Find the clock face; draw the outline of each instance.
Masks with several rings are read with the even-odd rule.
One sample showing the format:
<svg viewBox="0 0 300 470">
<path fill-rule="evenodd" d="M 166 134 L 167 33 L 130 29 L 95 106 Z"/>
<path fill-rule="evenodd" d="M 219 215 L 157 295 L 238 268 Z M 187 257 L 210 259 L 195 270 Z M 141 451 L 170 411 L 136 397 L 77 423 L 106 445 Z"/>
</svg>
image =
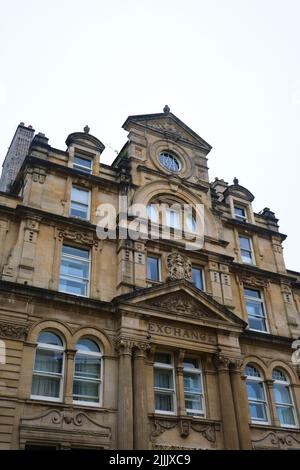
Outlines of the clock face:
<svg viewBox="0 0 300 470">
<path fill-rule="evenodd" d="M 176 157 L 171 154 L 167 153 L 168 152 L 164 152 L 160 154 L 159 158 L 160 162 L 164 167 L 170 171 L 177 172 L 179 172 L 181 168 L 181 167 L 180 163 Z"/>
</svg>

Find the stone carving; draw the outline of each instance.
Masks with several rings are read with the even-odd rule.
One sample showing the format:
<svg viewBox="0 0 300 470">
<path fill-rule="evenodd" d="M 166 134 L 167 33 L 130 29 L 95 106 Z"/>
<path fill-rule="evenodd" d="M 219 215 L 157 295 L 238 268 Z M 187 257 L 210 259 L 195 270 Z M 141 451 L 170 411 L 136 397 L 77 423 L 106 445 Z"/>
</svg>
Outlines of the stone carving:
<svg viewBox="0 0 300 470">
<path fill-rule="evenodd" d="M 189 451 L 194 450 L 202 450 L 201 448 L 191 447 L 174 446 L 162 445 L 154 444 L 152 447 L 153 450 L 187 450 Z"/>
<path fill-rule="evenodd" d="M 228 357 L 223 355 L 223 354 L 218 353 L 214 355 L 214 363 L 215 367 L 219 370 L 226 370 L 228 369 L 231 362 L 231 359 Z"/>
<path fill-rule="evenodd" d="M 214 443 L 216 442 L 216 437 L 215 426 L 211 424 L 207 424 L 193 423 L 192 421 L 191 425 L 191 429 L 202 434 L 209 442 Z"/>
<path fill-rule="evenodd" d="M 285 449 L 300 449 L 300 435 L 298 434 L 286 433 L 288 434 L 275 432 L 270 432 L 262 437 L 258 439 L 252 440 L 253 448 L 256 449 L 262 448 L 266 449 L 270 448 Z"/>
<path fill-rule="evenodd" d="M 191 262 L 186 256 L 176 252 L 168 255 L 167 260 L 167 264 L 169 272 L 169 280 L 179 280 L 184 279 L 192 282 L 192 267 Z"/>
<path fill-rule="evenodd" d="M 23 326 L 18 326 L 6 323 L 0 323 L 0 337 L 4 337 L 21 340 L 25 340 L 27 335 L 28 330 L 29 329 Z"/>
<path fill-rule="evenodd" d="M 115 348 L 119 354 L 131 354 L 133 350 L 145 354 L 149 351 L 151 347 L 150 342 L 145 341 L 145 342 L 132 338 L 126 337 L 120 337 L 122 338 L 118 338 L 115 342 Z"/>
<path fill-rule="evenodd" d="M 180 420 L 180 433 L 181 437 L 187 437 L 189 435 L 190 431 L 190 421 L 188 420 Z"/>
<path fill-rule="evenodd" d="M 111 427 L 101 425 L 97 420 L 90 417 L 87 412 L 79 411 L 71 409 L 49 409 L 37 415 L 25 417 L 21 419 L 20 428 L 20 446 L 23 447 L 27 441 L 45 439 L 63 444 L 66 443 L 78 445 L 88 443 L 93 446 L 104 444 L 108 445 L 111 438 Z"/>
<path fill-rule="evenodd" d="M 207 311 L 204 310 L 200 303 L 195 300 L 189 295 L 183 292 L 179 292 L 181 293 L 176 293 L 162 296 L 151 300 L 147 301 L 147 305 L 164 309 L 180 314 L 180 315 L 198 318 L 207 318 L 216 319 L 216 317 Z"/>
<path fill-rule="evenodd" d="M 61 239 L 68 240 L 84 244 L 86 245 L 98 247 L 98 241 L 94 236 L 92 233 L 80 232 L 68 229 L 58 229 L 58 238 Z"/>
<path fill-rule="evenodd" d="M 203 435 L 206 440 L 214 444 L 216 441 L 216 432 L 214 423 L 201 423 L 195 422 L 191 419 L 181 419 L 169 421 L 164 419 L 155 419 L 153 423 L 153 429 L 150 438 L 152 442 L 155 442 L 156 438 L 166 431 L 174 428 L 178 425 L 181 437 L 188 437 L 191 429 Z"/>
<path fill-rule="evenodd" d="M 151 441 L 154 442 L 156 438 L 167 430 L 168 430 L 172 429 L 176 427 L 178 423 L 177 421 L 158 420 L 154 420 L 153 426 L 153 430 L 150 437 Z"/>
<path fill-rule="evenodd" d="M 252 286 L 253 287 L 268 287 L 269 281 L 265 279 L 259 278 L 249 275 L 246 274 L 241 276 L 240 280 L 243 284 Z"/>
</svg>

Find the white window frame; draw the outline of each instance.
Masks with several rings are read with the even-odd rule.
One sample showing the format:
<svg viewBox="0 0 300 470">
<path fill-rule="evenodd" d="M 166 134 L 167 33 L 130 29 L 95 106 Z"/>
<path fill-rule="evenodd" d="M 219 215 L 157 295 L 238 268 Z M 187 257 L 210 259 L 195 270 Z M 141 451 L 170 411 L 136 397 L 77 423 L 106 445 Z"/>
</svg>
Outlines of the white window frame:
<svg viewBox="0 0 300 470">
<path fill-rule="evenodd" d="M 90 352 L 77 350 L 74 359 L 73 383 L 74 387 L 74 381 L 79 379 L 75 375 L 75 367 L 76 355 L 85 355 L 91 357 L 95 357 L 100 358 L 100 378 L 96 380 L 95 378 L 92 382 L 99 382 L 98 389 L 99 397 L 99 401 L 95 402 L 80 400 L 75 400 L 73 397 L 73 403 L 79 405 L 88 406 L 101 407 L 103 403 L 103 363 L 104 365 L 102 349 L 98 343 L 91 339 L 91 341 L 95 342 L 99 348 L 100 352 L 99 353 L 88 351 Z M 90 380 L 86 379 L 81 381 L 88 382 Z M 72 390 L 72 394 L 74 397 L 73 388 Z M 81 337 L 78 341 L 80 341 Z M 86 338 L 89 339 L 91 338 Z"/>
<path fill-rule="evenodd" d="M 278 379 L 274 379 L 273 385 L 273 389 L 276 384 L 283 386 L 285 386 L 288 390 L 291 401 L 291 404 L 283 404 L 276 402 L 275 397 L 275 393 L 273 393 L 274 404 L 275 406 L 277 418 L 280 423 L 281 428 L 297 428 L 298 426 L 297 418 L 294 400 L 292 391 L 290 381 L 286 378 L 286 380 L 282 381 Z M 294 425 L 286 424 L 282 424 L 279 418 L 277 411 L 277 406 L 289 408 L 292 409 L 292 412 L 295 424 Z M 286 373 L 281 371 L 280 367 L 275 367 L 272 372 L 272 375 L 275 369 L 281 372 L 286 377 Z"/>
<path fill-rule="evenodd" d="M 247 328 L 251 331 L 255 331 L 268 334 L 270 332 L 269 329 L 267 310 L 266 310 L 264 297 L 263 292 L 259 289 L 254 289 L 250 287 L 244 286 L 244 294 L 245 306 L 247 314 L 247 319 L 249 319 L 249 316 L 247 308 L 247 301 L 250 301 L 258 303 L 261 305 L 261 308 L 264 315 L 262 316 L 256 316 L 254 317 L 264 319 L 266 326 L 266 330 L 258 330 L 250 327 L 250 322 Z M 249 290 L 257 292 L 260 294 L 260 299 L 259 299 L 252 297 L 246 295 L 245 290 Z M 250 318 L 251 317 L 255 316 L 250 314 Z"/>
<path fill-rule="evenodd" d="M 234 204 L 234 217 L 235 219 L 240 221 L 247 222 L 248 218 L 247 213 L 247 208 L 243 206 L 238 204 Z M 239 216 L 241 215 L 236 214 L 236 209 L 238 209 L 243 210 L 245 215 L 243 216 Z"/>
<path fill-rule="evenodd" d="M 262 384 L 262 387 L 264 396 L 264 400 L 258 401 L 252 400 L 254 399 L 249 399 L 248 392 L 247 393 L 248 402 L 250 419 L 251 419 L 251 423 L 256 424 L 269 425 L 270 423 L 270 416 L 268 400 L 266 392 L 266 389 L 264 379 L 259 368 L 255 367 L 257 366 L 253 364 L 247 364 L 245 368 L 246 382 L 246 386 L 249 381 L 251 381 Z M 263 403 L 265 406 L 266 417 L 267 419 L 266 421 L 262 420 L 258 420 L 254 418 L 252 418 L 250 408 L 250 403 Z M 250 376 L 246 374 L 246 370 L 247 366 L 252 367 L 253 367 L 259 372 L 260 376 L 258 377 L 254 376 Z"/>
<path fill-rule="evenodd" d="M 60 384 L 59 397 L 50 397 L 41 395 L 37 395 L 31 394 L 30 397 L 31 399 L 38 400 L 56 402 L 62 402 L 63 398 L 64 383 L 65 367 L 65 347 L 64 342 L 62 346 L 53 345 L 45 343 L 40 343 L 38 342 L 36 347 L 35 356 L 32 375 L 32 382 L 33 384 L 33 379 L 35 375 L 38 375 L 46 377 L 60 377 Z M 37 355 L 39 350 L 49 350 L 53 351 L 62 352 L 62 370 L 61 374 L 49 373 L 44 373 L 39 371 L 35 371 L 34 367 Z M 53 334 L 59 337 L 62 342 L 61 337 L 55 332 Z M 46 331 L 53 332 L 50 330 L 44 330 Z M 41 330 L 40 334 L 44 332 Z"/>
<path fill-rule="evenodd" d="M 166 170 L 175 174 L 180 172 L 182 168 L 182 165 L 180 159 L 175 155 L 174 154 L 167 151 L 163 151 L 161 152 L 160 153 L 158 159 L 161 166 Z M 171 160 L 174 162 L 176 162 L 178 166 L 178 168 L 176 169 L 169 168 L 165 160 L 167 160 L 165 159 Z"/>
<path fill-rule="evenodd" d="M 82 220 L 89 221 L 90 219 L 91 198 L 91 192 L 89 189 L 83 188 L 77 185 L 72 184 L 71 191 L 70 203 L 70 207 L 69 216 L 77 219 Z M 88 201 L 87 205 L 72 199 L 73 192 L 73 188 L 78 190 L 84 192 L 88 193 Z M 87 208 L 87 217 L 85 218 L 73 215 L 72 214 L 72 204 L 73 202 Z"/>
<path fill-rule="evenodd" d="M 155 393 L 168 394 L 172 394 L 173 400 L 173 405 L 174 411 L 158 410 L 157 411 L 155 407 L 155 414 L 169 415 L 173 416 L 177 414 L 177 404 L 176 383 L 174 357 L 173 353 L 161 350 L 155 352 L 158 354 L 165 354 L 169 355 L 171 359 L 171 363 L 169 364 L 154 362 L 153 371 L 154 376 L 156 370 L 167 370 L 172 371 L 173 385 L 173 390 L 169 389 L 165 389 L 157 387 L 155 387 L 155 379 L 153 376 L 154 384 L 154 407 L 155 405 Z"/>
<path fill-rule="evenodd" d="M 176 209 L 168 207 L 167 209 L 166 207 L 166 215 L 165 213 L 166 219 L 166 226 L 172 229 L 176 230 L 180 230 L 181 228 L 181 220 L 182 212 L 180 209 Z M 171 213 L 176 214 L 177 216 L 176 222 L 178 222 L 178 226 L 175 226 L 171 225 Z"/>
<path fill-rule="evenodd" d="M 159 219 L 159 210 L 157 209 L 157 205 L 153 203 L 152 205 L 151 203 L 147 205 L 147 216 L 149 221 L 154 224 L 159 224 L 160 220 Z M 155 212 L 155 218 L 156 220 L 153 219 L 152 216 Z"/>
<path fill-rule="evenodd" d="M 205 417 L 206 415 L 206 407 L 205 400 L 204 387 L 203 374 L 201 362 L 199 359 L 191 357 L 188 356 L 186 359 L 191 359 L 197 361 L 198 365 L 198 368 L 194 368 L 186 366 L 183 366 L 183 379 L 185 373 L 197 375 L 200 377 L 200 380 L 202 392 L 189 392 L 184 389 L 184 401 L 186 398 L 186 393 L 194 394 L 195 395 L 199 395 L 202 399 L 203 410 L 197 410 L 189 409 L 185 408 L 185 412 L 187 416 L 200 417 Z M 199 411 L 199 413 L 195 413 L 195 411 Z M 184 364 L 184 359 L 183 362 Z"/>
<path fill-rule="evenodd" d="M 256 265 L 255 255 L 254 252 L 252 238 L 241 234 L 238 235 L 239 239 L 239 247 L 241 260 L 243 264 L 248 265 Z M 250 248 L 251 249 L 247 250 L 241 247 L 241 242 L 240 238 L 248 239 Z M 244 261 L 242 255 L 242 251 L 246 251 L 250 253 L 251 255 L 251 264 L 249 261 L 249 263 Z"/>
<path fill-rule="evenodd" d="M 83 155 L 80 154 L 76 152 L 74 155 L 73 166 L 74 169 L 77 169 L 82 171 L 87 174 L 92 174 L 93 170 L 93 159 L 87 156 Z M 91 165 L 91 168 L 89 169 L 86 167 L 75 162 L 75 158 L 78 157 L 87 161 L 90 161 Z M 90 171 L 87 171 L 88 170 Z"/>
<path fill-rule="evenodd" d="M 202 292 L 205 292 L 206 290 L 204 275 L 204 271 L 203 267 L 195 265 L 192 264 L 192 270 L 195 269 L 200 271 L 201 273 L 202 282 L 203 288 Z M 196 287 L 197 287 L 195 283 L 193 281 L 193 285 Z"/>
<path fill-rule="evenodd" d="M 146 265 L 147 273 L 147 281 L 152 282 L 161 282 L 161 260 L 160 256 L 152 255 L 153 254 L 148 254 L 147 257 L 147 267 Z M 158 279 L 153 280 L 153 279 L 148 278 L 148 259 L 150 258 L 155 259 L 157 260 L 158 268 Z"/>
<path fill-rule="evenodd" d="M 65 293 L 70 295 L 74 295 L 80 297 L 88 298 L 90 295 L 91 273 L 91 250 L 86 248 L 78 247 L 67 244 L 63 244 L 62 246 L 61 255 L 60 265 L 59 286 L 59 292 Z M 78 260 L 82 261 L 83 260 L 89 264 L 88 272 L 87 287 L 87 291 L 86 295 L 76 294 L 65 291 L 60 289 L 60 282 L 61 278 L 69 279 L 74 278 L 75 280 L 77 279 L 81 279 L 82 281 L 82 278 L 78 278 L 74 276 L 66 275 L 62 275 L 61 272 L 61 266 L 63 257 L 66 257 L 70 259 Z M 78 257 L 73 255 L 69 255 L 63 254 L 63 247 L 65 246 L 73 248 L 77 248 L 88 252 L 90 254 L 89 255 L 88 259 Z"/>
</svg>

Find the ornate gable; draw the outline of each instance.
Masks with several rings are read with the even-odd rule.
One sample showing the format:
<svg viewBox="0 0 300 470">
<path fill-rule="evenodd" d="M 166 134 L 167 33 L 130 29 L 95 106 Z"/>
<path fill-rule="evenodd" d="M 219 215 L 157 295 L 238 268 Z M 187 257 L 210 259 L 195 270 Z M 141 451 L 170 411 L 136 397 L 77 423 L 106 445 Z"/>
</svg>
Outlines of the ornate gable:
<svg viewBox="0 0 300 470">
<path fill-rule="evenodd" d="M 209 319 L 216 320 L 216 316 L 211 312 L 207 309 L 203 308 L 203 306 L 192 297 L 185 292 L 181 291 L 170 294 L 163 295 L 145 302 L 146 306 L 155 307 L 178 314 L 182 316 L 198 318 L 204 318 Z"/>
<path fill-rule="evenodd" d="M 164 313 L 178 317 L 193 318 L 211 324 L 225 324 L 245 328 L 246 323 L 229 309 L 215 300 L 209 295 L 195 288 L 191 282 L 182 279 L 168 282 L 162 285 L 139 290 L 132 293 L 123 295 L 114 300 L 118 303 L 124 303 L 144 309 L 156 310 L 156 313 Z"/>
<path fill-rule="evenodd" d="M 123 125 L 123 129 L 129 130 L 133 123 L 158 133 L 166 138 L 176 141 L 184 141 L 189 142 L 201 148 L 207 153 L 213 148 L 203 139 L 167 109 L 164 113 L 160 113 L 145 115 L 141 115 L 129 116 Z"/>
</svg>

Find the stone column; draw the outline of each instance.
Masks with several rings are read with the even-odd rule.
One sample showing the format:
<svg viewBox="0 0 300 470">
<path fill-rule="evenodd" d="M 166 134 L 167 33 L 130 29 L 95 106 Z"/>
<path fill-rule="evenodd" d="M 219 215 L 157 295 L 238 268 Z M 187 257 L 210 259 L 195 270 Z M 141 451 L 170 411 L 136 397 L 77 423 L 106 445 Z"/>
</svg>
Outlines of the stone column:
<svg viewBox="0 0 300 470">
<path fill-rule="evenodd" d="M 177 395 L 178 415 L 181 416 L 186 416 L 185 409 L 184 385 L 183 368 L 183 361 L 185 352 L 184 350 L 180 350 L 178 355 L 177 362 L 176 373 L 177 391 Z"/>
<path fill-rule="evenodd" d="M 75 366 L 74 361 L 76 353 L 76 350 L 67 349 L 65 352 L 66 357 L 65 372 L 65 391 L 64 389 L 65 403 L 68 404 L 72 404 L 73 402 L 73 384 L 74 370 Z"/>
<path fill-rule="evenodd" d="M 134 450 L 144 450 L 149 448 L 148 421 L 148 411 L 147 388 L 147 377 L 145 360 L 146 352 L 149 346 L 143 343 L 138 343 L 134 349 L 133 358 L 133 420 Z"/>
<path fill-rule="evenodd" d="M 216 354 L 214 358 L 215 365 L 218 371 L 219 393 L 221 409 L 224 444 L 225 449 L 230 450 L 235 449 L 239 449 L 239 444 L 238 433 L 235 414 L 229 371 L 230 359 L 220 354 Z"/>
<path fill-rule="evenodd" d="M 266 389 L 266 398 L 270 414 L 271 421 L 271 425 L 280 427 L 281 426 L 280 422 L 277 417 L 277 415 L 274 397 L 273 392 L 273 388 L 274 380 L 270 379 L 266 380 L 265 379 Z"/>
<path fill-rule="evenodd" d="M 133 449 L 133 407 L 132 384 L 132 350 L 133 342 L 127 339 L 120 339 L 116 345 L 119 355 L 118 393 L 118 420 L 117 443 L 117 449 L 120 450 Z"/>
<path fill-rule="evenodd" d="M 242 368 L 242 361 L 238 360 L 231 362 L 230 372 L 231 382 L 236 419 L 240 445 L 240 448 L 243 450 L 252 449 L 251 438 L 251 433 L 249 425 L 250 421 L 250 417 L 248 399 L 245 381 L 246 377 L 242 373 L 241 366 Z"/>
</svg>

